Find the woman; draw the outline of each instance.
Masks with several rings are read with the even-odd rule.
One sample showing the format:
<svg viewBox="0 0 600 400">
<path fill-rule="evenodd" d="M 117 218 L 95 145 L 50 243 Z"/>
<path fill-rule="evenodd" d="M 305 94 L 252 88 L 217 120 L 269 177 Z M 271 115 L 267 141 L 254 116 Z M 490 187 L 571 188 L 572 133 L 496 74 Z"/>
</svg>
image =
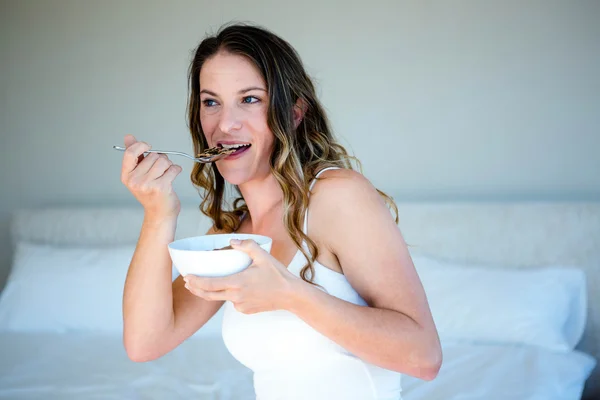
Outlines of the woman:
<svg viewBox="0 0 600 400">
<path fill-rule="evenodd" d="M 270 255 L 250 240 L 230 244 L 254 259 L 250 269 L 224 278 L 179 277 L 172 283 L 167 243 L 173 241 L 180 204 L 171 183 L 182 170 L 164 155 L 142 155 L 151 146 L 126 135 L 122 180 L 146 210 L 139 240 L 128 274 L 124 294 L 124 343 L 130 359 L 143 362 L 163 356 L 203 326 L 224 304 L 223 338 L 232 355 L 254 371 L 255 393 L 260 400 L 283 399 L 399 399 L 401 373 L 431 381 L 437 374 L 442 360 L 439 340 L 427 301 L 398 226 L 397 210 L 392 200 L 372 186 L 362 174 L 353 170 L 345 149 L 336 143 L 313 86 L 295 50 L 285 41 L 262 28 L 244 25 L 230 25 L 199 44 L 189 70 L 189 123 L 196 153 L 214 146 L 240 145 L 238 152 L 212 164 L 196 164 L 191 175 L 193 183 L 206 193 L 200 209 L 215 222 L 207 234 L 238 232 L 265 235 L 274 239 Z M 225 181 L 234 186 L 238 195 L 231 211 L 223 209 Z M 392 218 L 386 202 L 396 210 L 396 219 Z"/>
</svg>

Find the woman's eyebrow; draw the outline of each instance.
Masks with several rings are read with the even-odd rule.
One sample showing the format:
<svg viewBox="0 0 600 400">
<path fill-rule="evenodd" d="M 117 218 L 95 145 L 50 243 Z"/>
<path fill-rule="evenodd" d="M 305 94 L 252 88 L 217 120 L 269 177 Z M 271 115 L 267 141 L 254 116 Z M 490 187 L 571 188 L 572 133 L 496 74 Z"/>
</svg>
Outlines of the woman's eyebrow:
<svg viewBox="0 0 600 400">
<path fill-rule="evenodd" d="M 241 94 L 246 93 L 246 92 L 254 90 L 258 90 L 266 92 L 267 90 L 264 88 L 256 86 L 252 86 L 254 87 L 249 87 L 241 90 L 237 93 Z M 218 96 L 215 92 L 205 89 L 203 89 L 199 92 L 201 93 L 205 93 L 212 96 L 218 97 Z"/>
<path fill-rule="evenodd" d="M 211 91 L 206 89 L 202 89 L 200 92 L 200 93 L 204 93 L 208 94 L 212 96 L 218 97 L 217 94 Z"/>
<path fill-rule="evenodd" d="M 267 90 L 264 88 L 256 86 L 252 87 L 249 87 L 245 89 L 239 91 L 238 93 L 241 94 L 250 91 L 254 90 L 258 90 L 266 92 Z"/>
</svg>

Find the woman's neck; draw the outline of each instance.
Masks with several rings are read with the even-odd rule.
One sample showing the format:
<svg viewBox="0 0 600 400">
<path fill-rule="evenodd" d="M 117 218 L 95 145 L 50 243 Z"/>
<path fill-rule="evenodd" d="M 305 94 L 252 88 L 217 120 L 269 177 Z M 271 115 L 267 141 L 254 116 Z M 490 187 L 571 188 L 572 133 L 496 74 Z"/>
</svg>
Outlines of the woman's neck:
<svg viewBox="0 0 600 400">
<path fill-rule="evenodd" d="M 272 174 L 270 174 L 263 179 L 259 180 L 253 180 L 239 185 L 239 189 L 249 210 L 253 231 L 260 229 L 260 227 L 271 220 L 274 212 L 281 208 L 283 201 L 283 191 Z M 244 218 L 248 219 L 249 215 Z"/>
</svg>

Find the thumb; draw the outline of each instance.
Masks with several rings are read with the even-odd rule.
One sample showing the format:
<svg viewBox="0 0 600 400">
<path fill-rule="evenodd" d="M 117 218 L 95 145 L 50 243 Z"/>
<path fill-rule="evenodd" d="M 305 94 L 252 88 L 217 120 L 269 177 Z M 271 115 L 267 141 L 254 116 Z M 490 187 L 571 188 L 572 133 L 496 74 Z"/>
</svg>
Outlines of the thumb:
<svg viewBox="0 0 600 400">
<path fill-rule="evenodd" d="M 125 134 L 124 141 L 125 147 L 128 147 L 137 142 L 137 140 L 133 135 L 129 134 L 127 134 L 126 136 Z"/>
<path fill-rule="evenodd" d="M 267 252 L 259 246 L 257 242 L 252 239 L 238 240 L 240 239 L 231 239 L 229 244 L 233 247 L 231 248 L 242 251 L 249 255 L 253 260 L 259 259 Z"/>
</svg>

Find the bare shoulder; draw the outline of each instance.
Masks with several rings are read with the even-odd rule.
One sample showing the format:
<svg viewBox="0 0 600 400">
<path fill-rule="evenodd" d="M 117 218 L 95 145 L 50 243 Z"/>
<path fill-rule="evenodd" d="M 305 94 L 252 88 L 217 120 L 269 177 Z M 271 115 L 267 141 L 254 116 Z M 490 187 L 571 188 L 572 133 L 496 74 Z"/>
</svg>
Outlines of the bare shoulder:
<svg viewBox="0 0 600 400">
<path fill-rule="evenodd" d="M 314 187 L 313 192 L 315 192 L 316 187 L 321 183 L 327 181 L 329 186 L 334 182 L 341 185 L 341 182 L 358 182 L 369 183 L 368 179 L 363 175 L 357 171 L 349 169 L 343 168 L 337 169 L 332 169 L 325 171 L 320 174 L 317 182 Z"/>
<path fill-rule="evenodd" d="M 323 172 L 314 186 L 310 198 L 309 226 L 313 228 L 312 232 L 317 240 L 329 249 L 339 259 L 340 253 L 349 249 L 341 243 L 348 244 L 347 235 L 351 235 L 358 231 L 367 232 L 374 230 L 379 231 L 378 237 L 382 233 L 394 236 L 398 239 L 398 228 L 390 210 L 382 197 L 372 183 L 363 175 L 357 171 L 345 169 L 336 169 Z"/>
<path fill-rule="evenodd" d="M 332 217 L 336 219 L 342 219 L 350 217 L 358 213 L 365 214 L 382 213 L 391 215 L 382 197 L 372 183 L 363 175 L 357 171 L 346 169 L 336 169 L 323 172 L 319 177 L 313 188 L 311 195 L 311 211 L 322 218 L 329 219 Z M 333 229 L 332 225 L 326 224 L 331 228 Z"/>
<path fill-rule="evenodd" d="M 330 201 L 335 201 L 342 195 L 357 193 L 366 193 L 371 192 L 371 194 L 376 193 L 376 189 L 366 177 L 357 171 L 346 169 L 333 169 L 322 172 L 310 193 L 315 202 Z"/>
</svg>

